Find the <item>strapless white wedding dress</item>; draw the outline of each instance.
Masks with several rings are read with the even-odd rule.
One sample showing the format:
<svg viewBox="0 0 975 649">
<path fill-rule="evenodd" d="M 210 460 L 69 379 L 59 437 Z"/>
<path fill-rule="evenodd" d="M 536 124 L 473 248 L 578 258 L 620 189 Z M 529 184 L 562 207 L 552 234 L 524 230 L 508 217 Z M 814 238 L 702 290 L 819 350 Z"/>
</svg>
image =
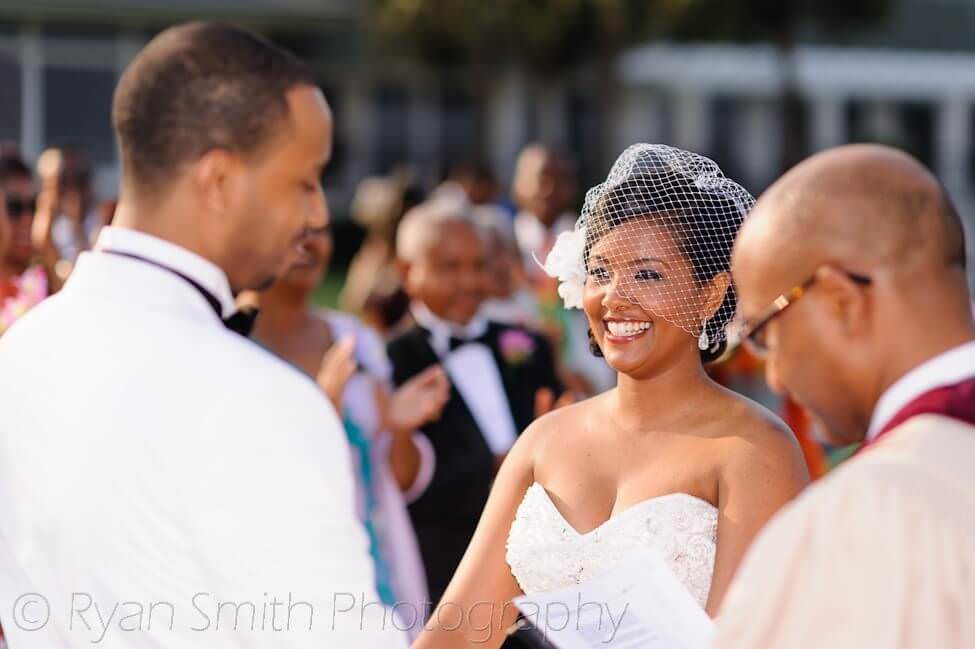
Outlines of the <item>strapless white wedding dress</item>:
<svg viewBox="0 0 975 649">
<path fill-rule="evenodd" d="M 612 567 L 635 550 L 648 547 L 657 549 L 664 560 L 703 608 L 707 602 L 715 561 L 718 511 L 711 503 L 685 493 L 676 493 L 648 499 L 618 513 L 588 533 L 581 534 L 568 523 L 552 501 L 544 487 L 536 482 L 529 487 L 517 511 L 508 536 L 506 558 L 513 574 L 525 594 L 549 591 L 579 584 Z"/>
</svg>

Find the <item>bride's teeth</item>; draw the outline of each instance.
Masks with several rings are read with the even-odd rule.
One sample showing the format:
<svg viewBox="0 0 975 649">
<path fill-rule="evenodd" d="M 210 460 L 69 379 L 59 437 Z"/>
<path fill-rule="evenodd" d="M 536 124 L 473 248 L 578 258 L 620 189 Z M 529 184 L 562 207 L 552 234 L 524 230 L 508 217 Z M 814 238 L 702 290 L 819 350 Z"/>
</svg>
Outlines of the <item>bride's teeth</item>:
<svg viewBox="0 0 975 649">
<path fill-rule="evenodd" d="M 633 322 L 629 321 L 625 322 L 611 321 L 607 323 L 607 327 L 610 333 L 615 336 L 632 336 L 642 332 L 650 328 L 650 322 Z"/>
</svg>

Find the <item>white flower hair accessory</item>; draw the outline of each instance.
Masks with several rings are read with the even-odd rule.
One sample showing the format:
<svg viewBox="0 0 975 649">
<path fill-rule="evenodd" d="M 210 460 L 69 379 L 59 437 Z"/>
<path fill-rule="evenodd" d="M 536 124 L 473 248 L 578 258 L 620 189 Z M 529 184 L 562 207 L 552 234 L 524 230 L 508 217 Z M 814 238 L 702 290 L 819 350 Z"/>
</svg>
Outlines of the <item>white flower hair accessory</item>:
<svg viewBox="0 0 975 649">
<path fill-rule="evenodd" d="M 586 231 L 584 226 L 577 225 L 573 230 L 559 234 L 551 250 L 547 256 L 544 265 L 535 260 L 549 276 L 559 280 L 558 292 L 563 301 L 566 308 L 582 308 L 583 302 L 583 292 L 587 276 L 584 259 L 586 240 Z"/>
</svg>

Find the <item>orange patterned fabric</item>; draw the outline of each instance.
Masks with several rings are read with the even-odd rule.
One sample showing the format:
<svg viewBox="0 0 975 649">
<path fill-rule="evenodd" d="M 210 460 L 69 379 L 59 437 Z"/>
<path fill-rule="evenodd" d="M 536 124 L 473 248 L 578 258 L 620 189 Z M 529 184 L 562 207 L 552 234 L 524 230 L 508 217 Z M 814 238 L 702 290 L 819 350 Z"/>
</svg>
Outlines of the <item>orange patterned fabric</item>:
<svg viewBox="0 0 975 649">
<path fill-rule="evenodd" d="M 828 465 L 825 454 L 821 446 L 817 443 L 812 434 L 812 420 L 808 412 L 788 396 L 784 399 L 783 408 L 783 418 L 796 435 L 803 453 L 811 478 L 814 480 L 824 475 L 828 469 Z"/>
</svg>

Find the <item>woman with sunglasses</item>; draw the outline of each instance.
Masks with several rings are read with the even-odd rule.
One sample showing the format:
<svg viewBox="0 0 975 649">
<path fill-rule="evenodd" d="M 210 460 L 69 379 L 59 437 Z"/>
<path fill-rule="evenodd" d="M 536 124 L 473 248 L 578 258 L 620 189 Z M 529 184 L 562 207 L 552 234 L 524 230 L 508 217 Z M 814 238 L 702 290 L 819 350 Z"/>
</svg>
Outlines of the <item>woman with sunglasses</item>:
<svg viewBox="0 0 975 649">
<path fill-rule="evenodd" d="M 475 536 L 443 599 L 446 606 L 470 612 L 460 626 L 430 623 L 415 647 L 454 647 L 476 640 L 488 647 L 499 647 L 505 635 L 495 631 L 485 643 L 485 629 L 498 629 L 512 622 L 513 607 L 504 605 L 517 595 L 555 590 L 586 582 L 642 548 L 655 549 L 701 607 L 714 617 L 746 548 L 763 524 L 809 481 L 798 444 L 783 423 L 756 404 L 719 386 L 709 378 L 703 365 L 722 357 L 737 304 L 729 270 L 733 240 L 754 199 L 707 158 L 663 145 L 631 146 L 616 162 L 605 182 L 589 190 L 576 229 L 561 236 L 545 264 L 546 271 L 560 280 L 559 292 L 568 307 L 581 308 L 588 319 L 592 348 L 617 374 L 617 388 L 539 419 L 518 440 L 499 473 Z"/>
<path fill-rule="evenodd" d="M 29 167 L 17 155 L 7 154 L 0 158 L 0 191 L 3 195 L 3 210 L 8 233 L 5 246 L 0 251 L 0 335 L 25 313 L 49 295 L 52 287 L 58 288 L 62 282 L 57 271 L 59 258 L 52 245 L 44 245 L 51 240 L 47 235 L 57 200 L 56 183 L 46 183 L 41 204 L 43 209 L 38 213 L 33 180 Z"/>
</svg>

